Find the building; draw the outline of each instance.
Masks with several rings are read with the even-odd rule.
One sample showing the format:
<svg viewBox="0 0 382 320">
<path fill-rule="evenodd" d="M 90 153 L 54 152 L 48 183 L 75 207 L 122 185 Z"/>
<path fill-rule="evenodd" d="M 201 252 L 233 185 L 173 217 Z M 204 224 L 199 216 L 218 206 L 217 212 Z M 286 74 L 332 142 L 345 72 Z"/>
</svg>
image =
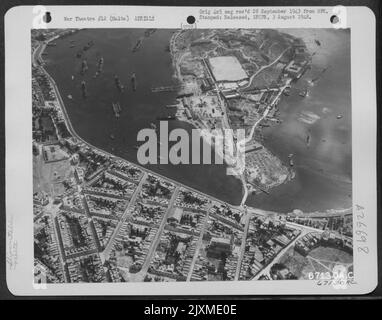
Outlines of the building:
<svg viewBox="0 0 382 320">
<path fill-rule="evenodd" d="M 208 248 L 207 255 L 211 257 L 221 257 L 222 253 L 227 254 L 227 255 L 231 253 L 232 242 L 231 238 L 215 237 L 211 238 L 210 244 Z"/>
<path fill-rule="evenodd" d="M 174 222 L 179 223 L 182 217 L 183 213 L 183 209 L 176 206 L 172 213 L 170 217 L 168 218 L 168 222 Z"/>
<path fill-rule="evenodd" d="M 248 80 L 248 76 L 245 71 L 236 57 L 232 56 L 220 56 L 218 57 L 213 57 L 208 59 L 208 64 L 212 74 L 216 82 L 236 82 L 246 80 Z"/>
<path fill-rule="evenodd" d="M 284 72 L 288 74 L 290 76 L 296 79 L 299 79 L 304 73 L 308 67 L 308 60 L 305 60 L 301 63 L 296 62 L 295 60 L 291 60 L 287 66 L 285 67 Z"/>
</svg>

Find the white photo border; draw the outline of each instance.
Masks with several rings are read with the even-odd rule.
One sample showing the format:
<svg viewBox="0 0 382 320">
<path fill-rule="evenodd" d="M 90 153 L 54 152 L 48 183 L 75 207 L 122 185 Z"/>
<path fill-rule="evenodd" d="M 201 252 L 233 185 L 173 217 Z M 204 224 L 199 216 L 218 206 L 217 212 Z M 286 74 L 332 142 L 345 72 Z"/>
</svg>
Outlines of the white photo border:
<svg viewBox="0 0 382 320">
<path fill-rule="evenodd" d="M 376 23 L 374 14 L 368 7 L 346 7 L 346 27 L 351 29 L 351 87 L 352 109 L 353 213 L 354 235 L 357 231 L 357 213 L 361 210 L 365 213 L 363 221 L 367 226 L 367 245 L 370 253 L 366 254 L 359 250 L 361 246 L 354 237 L 354 262 L 355 284 L 343 290 L 335 289 L 331 286 L 319 286 L 316 281 L 302 280 L 205 282 L 127 283 L 109 283 L 47 284 L 45 289 L 38 290 L 33 284 L 33 184 L 31 143 L 32 139 L 31 114 L 32 99 L 31 88 L 31 47 L 30 38 L 34 17 L 33 6 L 19 6 L 9 9 L 5 16 L 5 92 L 6 164 L 6 250 L 7 262 L 6 277 L 8 289 L 15 295 L 214 295 L 270 295 L 305 294 L 324 295 L 365 294 L 375 290 L 378 280 L 377 255 L 377 192 L 376 155 L 377 133 L 376 90 L 376 53 L 375 35 Z M 48 28 L 179 28 L 185 25 L 187 16 L 193 15 L 197 18 L 200 7 L 150 7 L 128 6 L 46 6 L 53 18 Z M 277 21 L 276 24 L 269 21 L 229 21 L 205 20 L 196 22 L 199 28 L 333 28 L 329 18 L 333 13 L 333 7 L 322 7 L 327 9 L 328 14 L 315 16 L 310 20 Z M 91 16 L 119 14 L 124 13 L 130 15 L 155 15 L 155 22 L 108 22 L 101 24 L 89 22 L 73 22 L 64 21 L 64 16 Z M 275 9 L 279 7 L 269 7 L 266 9 Z"/>
</svg>

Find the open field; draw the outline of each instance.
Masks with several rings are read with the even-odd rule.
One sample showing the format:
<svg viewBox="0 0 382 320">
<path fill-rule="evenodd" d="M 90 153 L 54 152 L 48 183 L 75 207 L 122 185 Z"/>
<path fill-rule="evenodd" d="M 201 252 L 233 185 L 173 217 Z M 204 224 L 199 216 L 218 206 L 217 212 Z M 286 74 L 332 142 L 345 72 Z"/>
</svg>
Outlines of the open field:
<svg viewBox="0 0 382 320">
<path fill-rule="evenodd" d="M 323 273 L 328 272 L 332 272 L 334 265 L 340 264 L 349 267 L 352 265 L 352 257 L 350 254 L 340 250 L 328 247 L 319 247 L 314 249 L 305 257 L 300 254 L 294 250 L 294 248 L 289 249 L 285 255 L 280 259 L 280 263 L 284 264 L 298 279 L 308 279 L 309 273 L 313 272 L 318 272 Z"/>
</svg>

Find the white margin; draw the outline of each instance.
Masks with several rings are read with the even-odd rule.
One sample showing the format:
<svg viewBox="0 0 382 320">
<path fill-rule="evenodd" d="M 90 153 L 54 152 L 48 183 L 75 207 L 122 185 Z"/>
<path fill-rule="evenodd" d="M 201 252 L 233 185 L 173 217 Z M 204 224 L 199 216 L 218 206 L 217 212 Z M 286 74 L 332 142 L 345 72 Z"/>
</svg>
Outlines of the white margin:
<svg viewBox="0 0 382 320">
<path fill-rule="evenodd" d="M 347 25 L 351 30 L 351 70 L 352 108 L 353 177 L 353 203 L 365 207 L 365 222 L 367 226 L 369 254 L 364 255 L 358 251 L 356 241 L 354 241 L 354 263 L 356 283 L 345 290 L 335 290 L 331 286 L 323 287 L 317 286 L 314 281 L 304 280 L 213 282 L 139 283 L 65 284 L 48 284 L 46 290 L 37 290 L 33 288 L 33 257 L 32 170 L 31 85 L 31 46 L 30 33 L 33 17 L 32 6 L 18 6 L 10 9 L 5 16 L 5 88 L 6 168 L 6 186 L 7 256 L 15 258 L 18 264 L 7 264 L 7 272 L 6 276 L 8 289 L 15 295 L 200 295 L 279 294 L 365 294 L 374 290 L 377 284 L 377 235 L 376 218 L 377 214 L 376 163 L 376 127 L 375 30 L 376 26 L 374 13 L 368 7 L 346 7 L 347 15 Z M 50 28 L 89 28 L 102 26 L 92 23 L 68 23 L 63 21 L 63 16 L 68 15 L 129 14 L 155 14 L 156 22 L 134 23 L 111 23 L 101 27 L 180 28 L 188 15 L 198 15 L 199 7 L 138 7 L 116 6 L 47 6 L 53 18 Z M 200 28 L 331 28 L 329 16 L 320 16 L 307 22 L 297 21 L 278 22 L 277 25 L 260 21 L 250 23 L 241 21 L 207 21 L 197 22 Z"/>
</svg>

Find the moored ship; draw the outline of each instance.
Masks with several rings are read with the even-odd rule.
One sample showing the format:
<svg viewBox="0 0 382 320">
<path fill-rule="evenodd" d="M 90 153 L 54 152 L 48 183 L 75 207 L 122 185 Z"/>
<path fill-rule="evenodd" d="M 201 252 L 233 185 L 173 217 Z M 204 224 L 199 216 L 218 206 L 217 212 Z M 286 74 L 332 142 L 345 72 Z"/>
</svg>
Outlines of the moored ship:
<svg viewBox="0 0 382 320">
<path fill-rule="evenodd" d="M 120 80 L 118 76 L 116 75 L 115 74 L 114 78 L 117 89 L 121 92 L 123 92 L 124 86 L 122 85 Z"/>
<path fill-rule="evenodd" d="M 133 91 L 136 91 L 136 75 L 133 71 L 131 78 L 132 85 Z"/>
<path fill-rule="evenodd" d="M 81 88 L 83 97 L 86 98 L 87 96 L 87 92 L 86 83 L 87 82 L 83 81 L 81 83 Z"/>
<path fill-rule="evenodd" d="M 133 49 L 132 48 L 132 52 L 135 52 L 139 50 L 143 42 L 142 38 L 141 40 L 140 38 L 136 43 Z"/>
<path fill-rule="evenodd" d="M 120 116 L 121 111 L 121 107 L 119 103 L 119 102 L 115 103 L 112 103 L 113 112 L 114 112 L 116 118 L 119 118 Z"/>
<path fill-rule="evenodd" d="M 88 42 L 83 48 L 84 51 L 86 51 L 91 48 L 94 44 L 94 40 L 93 42 L 92 40 Z"/>
</svg>

